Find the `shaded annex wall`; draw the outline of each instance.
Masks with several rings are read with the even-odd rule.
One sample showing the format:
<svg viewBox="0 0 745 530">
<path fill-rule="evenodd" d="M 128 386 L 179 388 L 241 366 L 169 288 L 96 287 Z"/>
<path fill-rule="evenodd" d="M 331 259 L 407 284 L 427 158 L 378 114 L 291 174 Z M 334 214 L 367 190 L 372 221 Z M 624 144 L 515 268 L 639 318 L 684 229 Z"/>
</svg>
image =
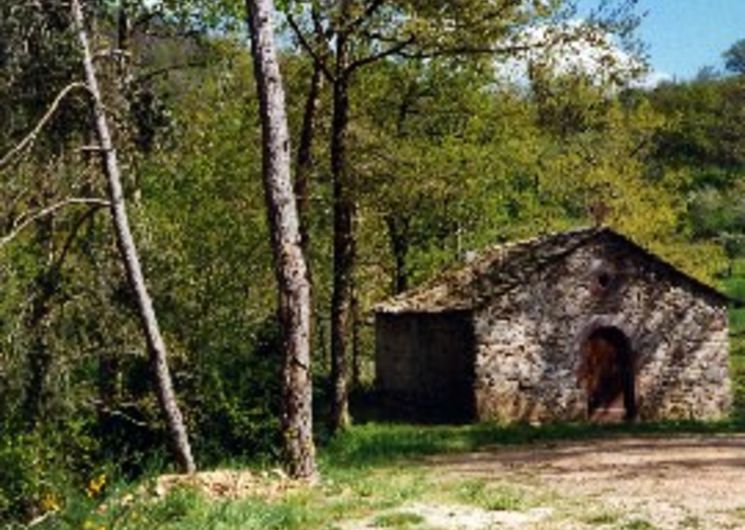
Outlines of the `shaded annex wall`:
<svg viewBox="0 0 745 530">
<path fill-rule="evenodd" d="M 433 421 L 468 421 L 474 418 L 474 353 L 473 320 L 470 312 L 448 311 L 440 313 L 415 313 L 400 315 L 377 314 L 376 319 L 376 381 L 392 416 Z"/>
<path fill-rule="evenodd" d="M 450 418 L 537 422 L 584 419 L 602 420 L 713 419 L 727 414 L 731 406 L 728 348 L 727 301 L 722 295 L 687 276 L 609 229 L 563 234 L 559 245 L 548 237 L 494 259 L 483 260 L 468 273 L 459 272 L 447 279 L 457 287 L 437 285 L 407 294 L 379 308 L 377 315 L 377 378 L 380 390 L 389 402 L 408 403 L 421 417 L 430 411 L 463 406 L 460 412 L 451 410 Z"/>
</svg>

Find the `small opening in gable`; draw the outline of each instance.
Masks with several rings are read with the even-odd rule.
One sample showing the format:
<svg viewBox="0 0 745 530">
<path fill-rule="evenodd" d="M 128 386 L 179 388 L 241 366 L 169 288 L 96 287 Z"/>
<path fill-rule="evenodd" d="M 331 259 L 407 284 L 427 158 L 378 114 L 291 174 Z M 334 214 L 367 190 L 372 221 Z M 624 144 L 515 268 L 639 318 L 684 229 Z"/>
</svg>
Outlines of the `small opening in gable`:
<svg viewBox="0 0 745 530">
<path fill-rule="evenodd" d="M 590 276 L 590 289 L 593 294 L 600 296 L 607 294 L 617 287 L 617 281 L 615 268 L 611 265 L 606 263 L 602 263 L 594 267 Z"/>
</svg>

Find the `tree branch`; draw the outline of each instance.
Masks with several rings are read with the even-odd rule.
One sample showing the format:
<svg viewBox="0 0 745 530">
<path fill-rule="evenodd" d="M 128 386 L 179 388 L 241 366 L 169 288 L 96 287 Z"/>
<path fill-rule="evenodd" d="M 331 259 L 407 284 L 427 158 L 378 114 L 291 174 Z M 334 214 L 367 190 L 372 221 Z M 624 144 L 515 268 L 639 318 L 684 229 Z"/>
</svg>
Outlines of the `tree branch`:
<svg viewBox="0 0 745 530">
<path fill-rule="evenodd" d="M 20 153 L 25 149 L 34 143 L 39 133 L 52 117 L 58 108 L 63 99 L 71 92 L 76 89 L 82 89 L 88 91 L 87 86 L 81 82 L 74 82 L 63 88 L 55 98 L 49 108 L 29 134 L 19 143 L 15 146 L 0 159 L 0 170 L 9 165 L 14 156 Z"/>
<path fill-rule="evenodd" d="M 409 59 L 428 59 L 438 57 L 454 55 L 484 55 L 488 54 L 497 55 L 504 55 L 516 53 L 525 52 L 542 47 L 544 43 L 531 45 L 519 45 L 500 47 L 457 46 L 453 47 L 427 51 L 408 52 L 400 50 L 395 53 L 400 56 Z"/>
<path fill-rule="evenodd" d="M 391 44 L 390 48 L 372 56 L 358 60 L 350 66 L 354 69 L 391 55 L 396 55 L 408 59 L 427 59 L 446 56 L 465 55 L 506 55 L 525 52 L 549 46 L 555 42 L 550 39 L 541 42 L 529 44 L 518 44 L 506 46 L 471 46 L 465 45 L 428 50 L 406 51 L 407 46 L 415 43 L 417 39 L 413 35 L 403 41 L 378 33 L 366 32 L 364 33 L 369 39 Z"/>
<path fill-rule="evenodd" d="M 148 422 L 134 418 L 132 415 L 128 414 L 122 409 L 113 408 L 105 404 L 99 399 L 93 399 L 88 402 L 95 407 L 100 413 L 111 418 L 119 418 L 133 425 L 142 429 L 149 429 L 153 427 Z"/>
<path fill-rule="evenodd" d="M 300 28 L 297 24 L 292 15 L 288 14 L 286 18 L 290 27 L 296 36 L 301 47 L 309 54 L 316 65 L 323 73 L 329 82 L 334 83 L 334 77 L 332 73 L 329 69 L 324 58 L 318 55 L 317 51 L 313 47 L 308 41 Z"/>
<path fill-rule="evenodd" d="M 401 41 L 393 45 L 387 49 L 380 52 L 355 61 L 350 64 L 348 68 L 348 72 L 352 72 L 357 69 L 368 64 L 381 60 L 386 57 L 398 54 L 402 55 L 403 50 L 414 42 L 415 38 L 411 36 L 404 41 Z"/>
<path fill-rule="evenodd" d="M 103 205 L 94 204 L 77 219 L 70 232 L 52 268 L 57 271 L 61 270 L 65 260 L 77 236 L 78 232 L 85 222 L 93 216 Z"/>
<path fill-rule="evenodd" d="M 69 198 L 41 209 L 31 215 L 23 217 L 23 220 L 19 220 L 15 223 L 11 232 L 0 239 L 0 248 L 4 247 L 15 238 L 26 228 L 36 221 L 42 218 L 53 214 L 57 211 L 67 206 L 83 204 L 92 205 L 99 207 L 107 207 L 112 205 L 108 200 L 94 198 Z"/>
<path fill-rule="evenodd" d="M 378 8 L 381 7 L 385 0 L 372 0 L 371 2 L 362 14 L 356 19 L 349 23 L 347 27 L 340 30 L 347 35 L 351 33 L 360 26 L 373 15 Z"/>
</svg>

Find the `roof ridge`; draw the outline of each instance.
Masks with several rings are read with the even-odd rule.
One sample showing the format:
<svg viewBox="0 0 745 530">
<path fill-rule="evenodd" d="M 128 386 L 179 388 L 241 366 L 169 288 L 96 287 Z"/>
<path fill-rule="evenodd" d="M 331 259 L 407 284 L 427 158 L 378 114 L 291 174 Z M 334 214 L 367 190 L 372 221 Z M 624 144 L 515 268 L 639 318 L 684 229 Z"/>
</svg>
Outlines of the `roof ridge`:
<svg viewBox="0 0 745 530">
<path fill-rule="evenodd" d="M 489 292 L 488 298 L 502 294 L 526 281 L 533 275 L 567 256 L 602 234 L 606 234 L 630 246 L 647 259 L 698 289 L 738 305 L 744 305 L 741 301 L 729 297 L 715 288 L 687 273 L 630 238 L 605 225 L 597 226 L 587 226 L 559 232 L 540 234 L 532 237 L 488 246 L 469 262 L 461 260 L 422 284 L 379 303 L 373 309 L 378 312 L 405 312 L 410 311 L 439 312 L 449 310 L 471 310 L 485 301 L 484 293 Z"/>
<path fill-rule="evenodd" d="M 497 264 L 501 267 L 506 266 L 510 259 L 514 259 L 522 254 L 521 250 L 527 251 L 564 240 L 569 242 L 582 235 L 591 235 L 581 245 L 608 229 L 607 227 L 585 226 L 573 229 L 540 234 L 527 238 L 488 246 L 480 251 L 476 257 L 470 261 L 460 260 L 422 284 L 390 298 L 374 307 L 375 311 L 398 310 L 406 310 L 406 306 L 416 305 L 417 299 L 429 293 L 435 298 L 439 298 L 441 303 L 446 303 L 448 307 L 455 309 L 469 307 L 475 302 L 465 292 L 481 273 Z M 457 299 L 448 301 L 451 297 Z"/>
</svg>

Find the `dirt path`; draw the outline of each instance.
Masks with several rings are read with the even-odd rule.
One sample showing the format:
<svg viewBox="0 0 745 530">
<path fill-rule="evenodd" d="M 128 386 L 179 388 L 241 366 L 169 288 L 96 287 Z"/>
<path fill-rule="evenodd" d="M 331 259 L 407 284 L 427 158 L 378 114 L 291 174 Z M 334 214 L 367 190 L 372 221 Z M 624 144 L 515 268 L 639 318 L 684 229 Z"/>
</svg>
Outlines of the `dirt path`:
<svg viewBox="0 0 745 530">
<path fill-rule="evenodd" d="M 427 465 L 444 477 L 468 477 L 542 487 L 552 491 L 566 501 L 577 500 L 579 506 L 587 506 L 588 512 L 602 510 L 620 514 L 616 520 L 611 517 L 584 517 L 585 523 L 566 521 L 556 528 L 605 527 L 609 528 L 710 529 L 745 529 L 745 435 L 726 436 L 680 436 L 665 438 L 641 437 L 570 442 L 516 449 L 496 448 L 468 454 L 436 456 L 427 460 Z"/>
</svg>

